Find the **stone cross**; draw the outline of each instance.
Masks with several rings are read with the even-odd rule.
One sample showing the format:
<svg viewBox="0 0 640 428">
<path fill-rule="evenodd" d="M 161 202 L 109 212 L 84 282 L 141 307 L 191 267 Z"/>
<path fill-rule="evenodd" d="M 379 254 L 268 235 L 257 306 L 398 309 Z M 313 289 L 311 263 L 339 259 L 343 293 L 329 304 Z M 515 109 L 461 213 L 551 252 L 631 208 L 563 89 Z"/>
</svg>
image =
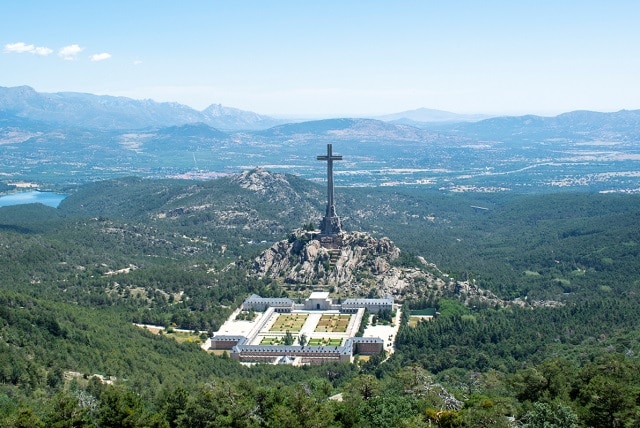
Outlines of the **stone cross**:
<svg viewBox="0 0 640 428">
<path fill-rule="evenodd" d="M 334 197 L 333 172 L 333 161 L 343 160 L 342 156 L 333 155 L 332 150 L 332 144 L 327 144 L 327 155 L 317 156 L 317 160 L 327 161 L 327 202 L 326 213 L 322 221 L 320 229 L 322 234 L 331 236 L 339 234 L 341 231 L 341 224 L 335 210 Z"/>
</svg>

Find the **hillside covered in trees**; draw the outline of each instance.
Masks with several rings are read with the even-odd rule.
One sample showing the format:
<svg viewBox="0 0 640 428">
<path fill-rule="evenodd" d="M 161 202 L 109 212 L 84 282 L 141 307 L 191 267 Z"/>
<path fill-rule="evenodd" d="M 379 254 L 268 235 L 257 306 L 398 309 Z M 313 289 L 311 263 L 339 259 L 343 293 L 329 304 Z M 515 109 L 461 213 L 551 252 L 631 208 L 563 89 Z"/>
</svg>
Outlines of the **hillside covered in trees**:
<svg viewBox="0 0 640 428">
<path fill-rule="evenodd" d="M 388 237 L 402 250 L 397 266 L 413 267 L 419 255 L 456 280 L 471 281 L 507 300 L 520 299 L 521 305 L 498 306 L 479 304 L 464 306 L 454 293 L 435 300 L 427 295 L 403 302 L 405 310 L 436 307 L 439 317 L 410 327 L 405 317 L 398 336 L 397 352 L 382 364 L 379 357 L 353 365 L 330 365 L 300 368 L 264 365 L 247 368 L 223 356 L 208 355 L 197 344 L 200 333 L 211 334 L 247 295 L 278 296 L 287 293 L 277 282 L 248 275 L 256 255 L 295 228 L 318 221 L 322 212 L 323 187 L 292 176 L 258 170 L 212 181 L 118 179 L 81 186 L 56 209 L 34 204 L 0 208 L 0 426 L 29 426 L 516 426 L 633 426 L 640 423 L 638 288 L 640 284 L 640 200 L 637 196 L 580 193 L 536 194 L 453 194 L 391 189 L 339 189 L 336 206 L 346 228 Z M 133 322 L 194 329 L 193 341 L 182 342 L 133 326 Z M 537 300 L 555 303 L 536 307 Z M 104 384 L 95 373 L 113 381 Z"/>
</svg>

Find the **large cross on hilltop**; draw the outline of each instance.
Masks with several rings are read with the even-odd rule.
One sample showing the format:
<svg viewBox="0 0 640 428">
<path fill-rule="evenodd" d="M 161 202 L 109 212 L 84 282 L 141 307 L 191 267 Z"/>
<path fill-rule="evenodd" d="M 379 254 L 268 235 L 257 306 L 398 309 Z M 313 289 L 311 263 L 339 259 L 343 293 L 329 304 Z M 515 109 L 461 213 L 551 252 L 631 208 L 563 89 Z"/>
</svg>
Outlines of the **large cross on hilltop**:
<svg viewBox="0 0 640 428">
<path fill-rule="evenodd" d="M 342 232 L 340 219 L 338 217 L 335 210 L 334 197 L 333 172 L 333 161 L 343 160 L 342 156 L 337 156 L 332 154 L 332 144 L 327 144 L 327 155 L 317 156 L 317 160 L 327 161 L 327 202 L 326 213 L 321 223 L 320 227 L 322 235 L 334 236 L 339 234 Z"/>
</svg>

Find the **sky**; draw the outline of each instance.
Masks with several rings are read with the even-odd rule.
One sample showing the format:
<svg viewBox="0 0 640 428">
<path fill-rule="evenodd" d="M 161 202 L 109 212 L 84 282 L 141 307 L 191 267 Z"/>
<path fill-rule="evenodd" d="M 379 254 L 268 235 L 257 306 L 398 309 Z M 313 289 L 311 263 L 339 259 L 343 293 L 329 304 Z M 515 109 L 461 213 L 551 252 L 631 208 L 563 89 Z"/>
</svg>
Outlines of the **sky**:
<svg viewBox="0 0 640 428">
<path fill-rule="evenodd" d="M 421 108 L 439 109 L 458 113 L 553 115 L 574 110 L 617 111 L 623 109 L 640 109 L 640 0 L 508 0 L 445 1 L 267 0 L 255 1 L 139 0 L 65 1 L 4 0 L 0 9 L 0 87 L 28 85 L 40 92 L 83 92 L 180 103 L 201 110 L 214 103 L 273 116 L 325 117 L 382 115 Z"/>
</svg>

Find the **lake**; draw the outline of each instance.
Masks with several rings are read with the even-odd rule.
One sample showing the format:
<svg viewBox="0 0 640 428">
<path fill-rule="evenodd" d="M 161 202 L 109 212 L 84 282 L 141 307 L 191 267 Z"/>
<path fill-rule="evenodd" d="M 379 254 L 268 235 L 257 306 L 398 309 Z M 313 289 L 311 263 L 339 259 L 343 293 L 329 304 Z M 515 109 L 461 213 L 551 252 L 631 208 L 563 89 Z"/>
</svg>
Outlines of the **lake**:
<svg viewBox="0 0 640 428">
<path fill-rule="evenodd" d="M 50 192 L 29 191 L 27 192 L 23 192 L 15 193 L 3 196 L 0 197 L 0 207 L 24 204 L 39 203 L 56 208 L 57 208 L 61 201 L 69 195 Z"/>
</svg>

